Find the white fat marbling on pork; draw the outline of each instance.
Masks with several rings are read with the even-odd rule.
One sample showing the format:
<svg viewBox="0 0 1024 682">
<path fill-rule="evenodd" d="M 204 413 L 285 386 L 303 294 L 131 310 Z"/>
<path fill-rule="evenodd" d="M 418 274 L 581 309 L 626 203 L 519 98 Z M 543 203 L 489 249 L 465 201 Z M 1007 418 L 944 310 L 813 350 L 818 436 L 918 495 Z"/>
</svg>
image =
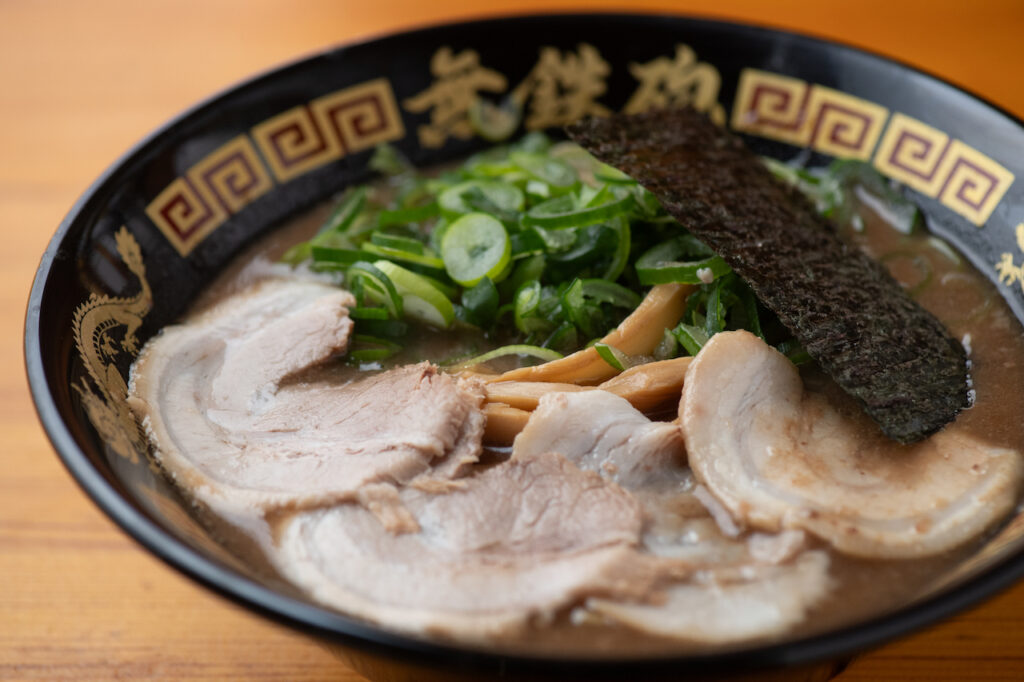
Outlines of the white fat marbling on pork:
<svg viewBox="0 0 1024 682">
<path fill-rule="evenodd" d="M 683 637 L 694 642 L 717 643 L 769 636 L 781 633 L 803 619 L 809 606 L 824 598 L 830 586 L 826 577 L 829 563 L 827 553 L 818 550 L 804 552 L 787 564 L 765 564 L 751 563 L 734 570 L 701 571 L 687 582 L 677 584 L 667 589 L 665 601 L 657 605 L 632 604 L 601 599 L 589 599 L 586 606 L 590 611 L 649 633 L 670 637 Z"/>
<path fill-rule="evenodd" d="M 184 324 L 170 326 L 147 344 L 131 371 L 130 403 L 147 430 L 160 463 L 184 487 L 219 514 L 235 519 L 279 506 L 298 507 L 350 498 L 366 483 L 405 482 L 439 465 L 433 475 L 454 476 L 479 455 L 484 419 L 479 407 L 483 391 L 468 383 L 458 381 L 425 363 L 367 376 L 346 385 L 294 383 L 281 388 L 282 379 L 343 353 L 353 326 L 346 309 L 355 303 L 350 293 L 315 282 L 282 279 L 261 281 Z"/>
<path fill-rule="evenodd" d="M 802 531 L 773 534 L 758 533 L 743 537 L 726 510 L 700 486 L 695 486 L 685 462 L 679 429 L 673 424 L 651 421 L 622 398 L 599 390 L 583 392 L 544 395 L 513 447 L 513 460 L 547 451 L 556 451 L 583 468 L 620 483 L 642 504 L 645 514 L 643 548 L 654 556 L 686 563 L 695 571 L 685 580 L 668 581 L 663 593 L 664 603 L 653 604 L 595 599 L 587 600 L 588 611 L 652 634 L 702 642 L 719 642 L 780 634 L 803 620 L 807 612 L 830 590 L 827 553 L 806 550 Z"/>
<path fill-rule="evenodd" d="M 407 632 L 450 635 L 470 640 L 488 639 L 516 632 L 531 622 L 548 620 L 557 610 L 591 596 L 641 596 L 649 590 L 655 573 L 648 570 L 651 560 L 635 550 L 641 531 L 641 510 L 635 500 L 618 486 L 580 469 L 557 454 L 540 454 L 502 463 L 461 481 L 459 487 L 440 494 L 408 486 L 398 491 L 397 498 L 418 528 L 417 532 L 387 533 L 381 525 L 380 517 L 354 504 L 301 513 L 288 520 L 281 532 L 280 551 L 276 559 L 283 574 L 327 606 Z"/>
<path fill-rule="evenodd" d="M 827 540 L 841 551 L 865 557 L 906 558 L 938 554 L 979 534 L 1012 509 L 1022 476 L 1021 456 L 1016 451 L 992 447 L 967 433 L 955 422 L 922 443 L 906 446 L 889 440 L 862 415 L 841 412 L 820 395 L 805 390 L 797 369 L 782 355 L 748 332 L 725 332 L 712 337 L 687 370 L 680 414 L 690 464 L 696 475 L 739 521 L 764 530 L 802 528 Z"/>
<path fill-rule="evenodd" d="M 583 392 L 552 392 L 543 396 L 524 429 L 514 440 L 513 457 L 517 457 L 548 452 L 558 452 L 584 469 L 595 471 L 628 488 L 680 481 L 685 460 L 680 432 L 675 424 L 651 421 L 623 398 L 597 389 Z"/>
</svg>

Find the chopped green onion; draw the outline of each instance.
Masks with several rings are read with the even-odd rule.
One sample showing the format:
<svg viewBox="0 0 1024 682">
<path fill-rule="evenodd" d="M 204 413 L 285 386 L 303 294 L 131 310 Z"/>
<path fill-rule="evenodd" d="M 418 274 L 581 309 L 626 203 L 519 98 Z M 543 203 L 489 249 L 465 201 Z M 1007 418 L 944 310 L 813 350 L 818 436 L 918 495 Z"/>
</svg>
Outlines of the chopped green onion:
<svg viewBox="0 0 1024 682">
<path fill-rule="evenodd" d="M 536 330 L 537 326 L 534 322 L 541 298 L 541 286 L 539 281 L 533 279 L 521 286 L 516 292 L 514 300 L 514 319 L 516 328 L 525 333 L 529 333 Z"/>
<path fill-rule="evenodd" d="M 319 262 L 326 262 L 344 264 L 351 264 L 360 261 L 367 261 L 373 259 L 374 255 L 367 251 L 363 250 L 339 248 L 314 245 L 311 248 L 311 255 L 313 260 Z"/>
<path fill-rule="evenodd" d="M 378 307 L 355 307 L 349 309 L 349 317 L 356 320 L 385 320 L 389 319 L 388 311 L 384 308 Z"/>
<path fill-rule="evenodd" d="M 696 355 L 707 342 L 710 339 L 704 330 L 694 326 L 683 323 L 679 323 L 672 331 L 676 339 L 690 355 Z"/>
<path fill-rule="evenodd" d="M 543 253 L 546 249 L 546 244 L 544 240 L 535 229 L 521 231 L 510 235 L 511 256 L 513 259 L 522 257 L 535 255 Z"/>
<path fill-rule="evenodd" d="M 709 250 L 690 236 L 686 235 L 664 242 L 650 249 L 638 258 L 635 267 L 640 284 L 649 285 L 672 283 L 683 283 L 696 284 L 707 283 L 732 271 L 727 263 L 718 255 L 705 255 L 694 260 L 679 261 L 679 257 L 691 257 L 700 251 L 694 245 L 701 246 L 706 254 Z"/>
<path fill-rule="evenodd" d="M 509 156 L 509 160 L 531 176 L 543 182 L 556 194 L 561 194 L 572 190 L 579 180 L 577 173 L 570 165 L 563 161 L 545 154 L 521 152 L 512 152 Z"/>
<path fill-rule="evenodd" d="M 512 150 L 533 153 L 546 153 L 552 146 L 549 137 L 541 131 L 531 131 L 512 146 Z"/>
<path fill-rule="evenodd" d="M 555 228 L 578 227 L 605 221 L 628 212 L 633 204 L 632 196 L 628 194 L 619 197 L 609 194 L 607 200 L 595 205 L 578 207 L 572 195 L 566 194 L 546 201 L 533 207 L 521 217 L 522 226 L 538 226 L 546 228 Z"/>
<path fill-rule="evenodd" d="M 355 219 L 364 209 L 367 197 L 367 188 L 359 187 L 348 193 L 331 213 L 320 229 L 319 233 L 330 232 L 344 232 L 349 228 Z"/>
<path fill-rule="evenodd" d="M 576 279 L 562 292 L 561 301 L 566 317 L 587 337 L 600 336 L 602 332 L 601 325 L 603 317 L 599 306 L 589 302 L 584 294 L 584 285 L 582 280 Z"/>
<path fill-rule="evenodd" d="M 495 349 L 449 367 L 449 369 L 463 369 L 499 358 L 511 355 L 517 355 L 537 358 L 545 362 L 561 359 L 563 355 L 551 349 L 525 344 L 512 344 Z"/>
<path fill-rule="evenodd" d="M 378 226 L 383 227 L 407 225 L 413 223 L 417 223 L 425 221 L 438 216 L 440 212 L 437 202 L 432 202 L 419 206 L 403 208 L 391 210 L 382 210 L 378 215 Z"/>
<path fill-rule="evenodd" d="M 307 260 L 311 257 L 312 246 L 310 241 L 304 241 L 296 244 L 287 249 L 281 258 L 282 262 L 292 265 L 297 265 Z"/>
<path fill-rule="evenodd" d="M 482 328 L 488 328 L 492 325 L 497 317 L 499 302 L 499 292 L 489 277 L 484 277 L 475 286 L 463 290 L 461 301 L 468 322 Z"/>
<path fill-rule="evenodd" d="M 567 250 L 576 240 L 577 236 L 572 230 L 564 229 L 547 230 L 538 226 L 533 226 L 523 231 L 523 234 L 532 233 L 536 235 L 543 243 L 546 250 L 550 252 L 557 252 Z"/>
<path fill-rule="evenodd" d="M 538 180 L 529 180 L 524 188 L 527 196 L 527 200 L 532 203 L 538 200 L 545 200 L 552 197 L 552 193 L 551 188 L 548 184 Z"/>
<path fill-rule="evenodd" d="M 654 350 L 653 355 L 656 360 L 664 360 L 674 358 L 678 353 L 678 342 L 670 329 L 665 329 L 662 340 Z"/>
<path fill-rule="evenodd" d="M 620 170 L 607 164 L 601 163 L 594 173 L 595 178 L 604 182 L 615 184 L 634 185 L 638 183 L 627 174 Z"/>
<path fill-rule="evenodd" d="M 546 266 L 546 258 L 541 254 L 536 254 L 522 259 L 516 264 L 510 276 L 500 284 L 499 289 L 503 299 L 514 298 L 516 293 L 523 284 L 532 280 L 541 280 Z"/>
<path fill-rule="evenodd" d="M 401 338 L 408 332 L 408 325 L 404 322 L 400 320 L 386 319 L 381 320 L 377 319 L 363 319 L 357 321 L 355 326 L 358 331 L 371 335 L 380 337 Z"/>
<path fill-rule="evenodd" d="M 522 210 L 525 199 L 521 190 L 513 185 L 502 182 L 487 180 L 469 180 L 451 187 L 443 191 L 438 198 L 438 204 L 442 213 L 451 217 L 473 212 L 477 210 L 469 201 L 474 191 L 478 193 L 500 211 L 507 212 L 517 212 Z"/>
<path fill-rule="evenodd" d="M 813 359 L 796 339 L 791 339 L 780 343 L 777 347 L 778 350 L 796 365 L 799 366 L 813 362 Z"/>
<path fill-rule="evenodd" d="M 374 244 L 381 246 L 397 249 L 420 255 L 424 254 L 424 245 L 418 240 L 397 235 L 393 235 L 377 231 L 370 234 L 370 241 Z"/>
<path fill-rule="evenodd" d="M 446 296 L 447 298 L 452 299 L 456 298 L 458 291 L 457 287 L 449 282 L 440 279 L 421 272 L 420 271 L 419 275 Z"/>
<path fill-rule="evenodd" d="M 377 265 L 362 261 L 359 261 L 351 265 L 347 272 L 348 281 L 355 287 L 361 288 L 364 293 L 372 300 L 385 306 L 393 318 L 401 318 L 403 314 L 403 301 L 390 277 L 377 266 L 387 261 L 378 261 Z"/>
<path fill-rule="evenodd" d="M 674 223 L 675 219 L 670 216 L 664 215 L 664 210 L 656 196 L 641 185 L 638 184 L 631 187 L 634 197 L 635 211 L 643 218 L 650 221 L 666 220 Z"/>
<path fill-rule="evenodd" d="M 370 169 L 384 175 L 398 175 L 413 170 L 412 166 L 409 162 L 394 146 L 384 143 L 377 145 L 368 163 Z"/>
<path fill-rule="evenodd" d="M 330 214 L 318 231 L 317 235 L 312 240 L 297 244 L 288 249 L 282 257 L 282 261 L 296 265 L 310 258 L 314 247 L 324 243 L 335 234 L 344 232 L 348 229 L 363 210 L 366 203 L 367 191 L 365 187 L 359 187 L 347 192 L 344 197 Z"/>
<path fill-rule="evenodd" d="M 483 213 L 470 213 L 459 218 L 448 227 L 441 242 L 441 250 L 444 268 L 452 279 L 463 286 L 472 287 L 485 277 L 496 279 L 505 269 L 511 257 L 511 245 L 509 237 L 502 223 L 491 216 Z"/>
<path fill-rule="evenodd" d="M 582 281 L 582 291 L 583 295 L 603 303 L 608 303 L 618 307 L 632 309 L 636 308 L 642 302 L 639 294 L 621 285 L 602 279 L 587 279 Z"/>
<path fill-rule="evenodd" d="M 454 307 L 450 300 L 428 279 L 389 261 L 380 260 L 372 264 L 390 279 L 401 298 L 403 311 L 406 317 L 440 328 L 448 328 L 455 317 Z"/>
<path fill-rule="evenodd" d="M 401 345 L 387 339 L 365 334 L 354 334 L 352 338 L 355 344 L 369 344 L 386 348 L 396 351 L 403 349 Z"/>
<path fill-rule="evenodd" d="M 620 277 L 628 263 L 631 250 L 631 231 L 629 221 L 622 215 L 608 222 L 608 226 L 615 234 L 618 240 L 610 262 L 602 276 L 606 280 L 614 282 Z"/>
<path fill-rule="evenodd" d="M 609 253 L 614 252 L 618 242 L 618 235 L 605 224 L 587 225 L 583 228 L 554 230 L 554 234 L 567 233 L 574 237 L 571 247 L 567 250 L 549 254 L 549 259 L 554 263 L 558 263 L 569 267 L 568 272 L 596 263 Z M 567 272 L 563 267 L 562 272 Z"/>
<path fill-rule="evenodd" d="M 444 269 L 444 262 L 433 254 L 418 255 L 407 250 L 400 249 L 381 246 L 373 242 L 363 243 L 363 251 L 372 254 L 376 257 L 384 257 L 393 260 L 397 260 L 418 265 L 440 271 Z"/>
<path fill-rule="evenodd" d="M 726 326 L 726 311 L 727 307 L 723 301 L 722 280 L 718 279 L 709 289 L 706 303 L 705 318 L 705 330 L 709 338 L 715 334 L 725 330 Z"/>
<path fill-rule="evenodd" d="M 543 343 L 544 347 L 553 349 L 562 352 L 576 349 L 579 345 L 579 335 L 575 325 L 567 321 L 558 326 Z"/>
<path fill-rule="evenodd" d="M 743 321 L 742 328 L 747 329 L 763 340 L 766 338 L 763 329 L 761 325 L 757 299 L 753 292 L 746 283 L 737 278 L 736 281 L 738 285 L 735 289 L 736 293 L 740 300 L 745 319 Z"/>
<path fill-rule="evenodd" d="M 623 371 L 634 365 L 630 359 L 623 353 L 609 344 L 598 342 L 593 345 L 593 347 L 604 361 L 618 371 Z"/>
</svg>

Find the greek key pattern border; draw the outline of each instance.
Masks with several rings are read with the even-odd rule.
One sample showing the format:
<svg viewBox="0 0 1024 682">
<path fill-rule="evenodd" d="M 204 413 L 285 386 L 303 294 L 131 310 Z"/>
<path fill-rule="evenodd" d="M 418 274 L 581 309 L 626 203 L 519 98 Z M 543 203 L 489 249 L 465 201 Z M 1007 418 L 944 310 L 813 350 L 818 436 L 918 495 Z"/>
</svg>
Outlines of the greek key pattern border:
<svg viewBox="0 0 1024 682">
<path fill-rule="evenodd" d="M 391 86 L 387 79 L 380 78 L 334 92 L 283 112 L 260 123 L 210 153 L 169 184 L 147 205 L 146 213 L 183 258 L 210 234 L 232 216 L 272 189 L 275 183 L 284 183 L 345 156 L 406 135 Z"/>
<path fill-rule="evenodd" d="M 796 78 L 754 69 L 745 69 L 741 74 L 730 123 L 735 130 L 812 149 L 837 157 L 869 161 L 881 172 L 934 199 L 979 227 L 983 226 L 1015 179 L 1014 174 L 996 161 L 962 141 L 900 112 L 893 112 L 875 103 Z"/>
</svg>

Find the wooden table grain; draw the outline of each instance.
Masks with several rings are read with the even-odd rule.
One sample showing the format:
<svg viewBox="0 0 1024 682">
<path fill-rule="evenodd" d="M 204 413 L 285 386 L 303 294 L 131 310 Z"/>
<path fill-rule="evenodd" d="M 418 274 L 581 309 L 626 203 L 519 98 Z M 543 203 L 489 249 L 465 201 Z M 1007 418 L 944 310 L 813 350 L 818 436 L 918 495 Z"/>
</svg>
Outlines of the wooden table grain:
<svg viewBox="0 0 1024 682">
<path fill-rule="evenodd" d="M 456 18 L 533 9 L 631 9 L 692 13 L 757 22 L 835 38 L 897 57 L 967 86 L 1018 115 L 1024 115 L 1024 94 L 1019 74 L 1024 63 L 1024 4 L 1018 0 L 962 1 L 706 0 L 647 2 L 496 0 L 477 5 L 459 1 L 337 0 L 246 1 L 4 0 L 0 5 L 0 310 L 3 328 L 0 347 L 0 475 L 0 680 L 362 680 L 313 642 L 216 597 L 153 558 L 109 522 L 73 483 L 56 458 L 35 418 L 24 376 L 21 342 L 26 297 L 38 260 L 61 218 L 92 179 L 144 134 L 197 100 L 252 73 L 332 44 L 402 27 Z M 871 680 L 1024 680 L 1024 584 L 951 620 L 860 657 L 838 678 L 844 682 Z"/>
</svg>

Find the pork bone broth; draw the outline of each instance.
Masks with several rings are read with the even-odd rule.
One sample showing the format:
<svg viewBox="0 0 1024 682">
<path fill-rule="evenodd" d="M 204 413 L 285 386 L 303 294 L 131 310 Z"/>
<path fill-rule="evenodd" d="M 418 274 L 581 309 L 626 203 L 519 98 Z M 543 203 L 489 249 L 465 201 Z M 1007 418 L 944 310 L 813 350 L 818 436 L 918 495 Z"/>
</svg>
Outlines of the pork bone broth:
<svg viewBox="0 0 1024 682">
<path fill-rule="evenodd" d="M 854 551 L 812 523 L 795 523 L 814 503 L 760 518 L 710 477 L 688 466 L 689 435 L 672 421 L 675 411 L 595 384 L 542 391 L 522 402 L 522 435 L 511 448 L 490 448 L 484 428 L 488 376 L 449 374 L 435 364 L 482 352 L 516 339 L 413 325 L 400 352 L 380 361 L 349 362 L 353 301 L 346 293 L 274 264 L 290 245 L 309 239 L 333 208 L 326 204 L 293 221 L 242 256 L 204 295 L 184 320 L 147 345 L 132 375 L 132 401 L 153 442 L 155 457 L 185 493 L 247 538 L 276 573 L 323 605 L 409 634 L 497 644 L 508 649 L 587 656 L 704 650 L 810 634 L 890 609 L 911 600 L 969 556 L 1010 512 L 1019 492 L 1024 339 L 1018 323 L 989 283 L 926 234 L 901 235 L 867 207 L 861 207 L 862 229 L 844 228 L 844 236 L 882 261 L 969 348 L 975 402 L 945 432 L 980 446 L 963 475 L 990 482 L 979 506 L 961 505 L 971 537 L 949 533 L 933 546 L 914 539 L 935 524 L 927 500 L 887 512 L 891 518 L 911 517 L 912 524 L 870 547 L 897 545 L 900 551 Z M 813 365 L 803 366 L 800 384 L 861 443 L 883 442 L 877 427 Z M 937 505 L 974 491 L 972 480 L 938 492 L 927 491 L 928 469 L 915 470 L 911 462 L 898 485 L 942 498 Z M 842 464 L 825 463 L 846 477 L 871 457 L 854 449 Z M 714 360 L 699 357 L 678 370 L 698 383 Z M 222 374 L 252 357 L 267 364 L 240 379 Z M 170 407 L 160 402 L 174 395 L 198 402 Z M 175 349 L 159 345 L 177 334 L 189 342 Z M 874 472 L 861 470 L 853 486 L 866 485 Z M 891 445 L 895 459 L 917 446 Z M 259 322 L 238 318 L 248 305 Z M 189 363 L 199 366 L 194 376 L 180 370 Z"/>
</svg>

